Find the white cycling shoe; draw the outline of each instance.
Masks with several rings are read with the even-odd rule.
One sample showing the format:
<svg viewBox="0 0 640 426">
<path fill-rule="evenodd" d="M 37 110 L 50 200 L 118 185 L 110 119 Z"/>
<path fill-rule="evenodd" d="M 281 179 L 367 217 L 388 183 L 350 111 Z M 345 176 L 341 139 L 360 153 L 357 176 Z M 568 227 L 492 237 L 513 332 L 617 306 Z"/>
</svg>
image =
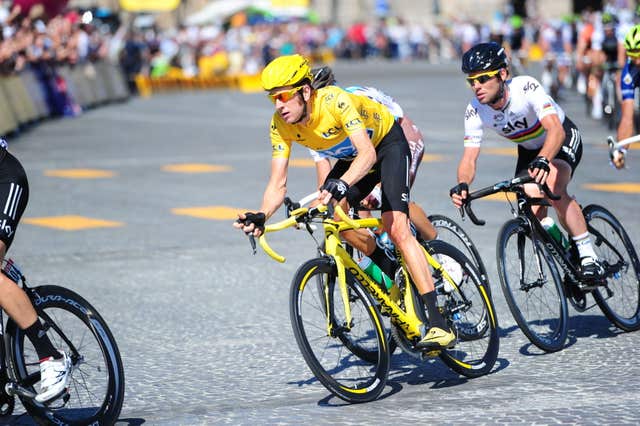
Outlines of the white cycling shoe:
<svg viewBox="0 0 640 426">
<path fill-rule="evenodd" d="M 46 403 L 60 396 L 66 390 L 71 374 L 72 367 L 71 360 L 66 353 L 59 351 L 64 356 L 58 360 L 51 357 L 45 359 L 40 362 L 41 379 L 40 384 L 40 392 L 36 395 L 35 400 L 40 403 Z"/>
</svg>

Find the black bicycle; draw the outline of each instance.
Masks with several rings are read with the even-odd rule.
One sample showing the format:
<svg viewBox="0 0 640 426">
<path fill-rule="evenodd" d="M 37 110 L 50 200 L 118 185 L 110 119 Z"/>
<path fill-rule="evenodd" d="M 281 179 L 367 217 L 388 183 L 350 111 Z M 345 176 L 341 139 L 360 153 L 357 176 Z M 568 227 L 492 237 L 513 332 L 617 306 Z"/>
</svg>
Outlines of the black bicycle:
<svg viewBox="0 0 640 426">
<path fill-rule="evenodd" d="M 559 243 L 545 230 L 531 208 L 535 205 L 549 205 L 545 198 L 530 197 L 525 193 L 523 185 L 534 181 L 528 174 L 503 181 L 469 194 L 463 209 L 475 224 L 484 225 L 484 221 L 477 219 L 471 208 L 471 201 L 499 192 L 511 192 L 517 195 L 517 207 L 510 203 L 514 218 L 505 223 L 499 233 L 497 243 L 497 255 L 498 269 L 502 289 L 510 310 L 519 327 L 534 345 L 547 352 L 557 351 L 563 348 L 568 334 L 568 299 L 575 309 L 582 312 L 594 306 L 587 303 L 587 295 L 591 294 L 607 318 L 616 326 L 625 331 L 634 331 L 640 329 L 640 262 L 630 238 L 622 225 L 611 212 L 601 206 L 593 204 L 582 209 L 595 250 L 605 269 L 604 278 L 597 282 L 582 281 L 579 269 L 580 262 L 576 246 L 571 242 L 567 249 Z M 542 188 L 549 199 L 559 199 L 544 184 Z"/>
<path fill-rule="evenodd" d="M 3 336 L 3 342 L 0 346 L 0 421 L 13 413 L 15 402 L 15 395 L 19 397 L 26 411 L 39 423 L 49 425 L 111 425 L 117 421 L 124 399 L 124 370 L 117 344 L 105 321 L 91 304 L 74 292 L 63 287 L 52 285 L 29 287 L 23 274 L 12 260 L 4 261 L 2 272 L 23 288 L 31 301 L 54 346 L 68 353 L 72 362 L 72 370 L 68 388 L 65 394 L 49 404 L 41 404 L 35 400 L 36 392 L 35 388 L 40 380 L 39 359 L 33 347 L 23 331 L 9 318 L 3 331 L 0 326 L 0 332 Z M 4 320 L 0 310 L 0 321 Z"/>
<path fill-rule="evenodd" d="M 602 101 L 603 117 L 609 130 L 614 130 L 617 126 L 620 113 L 620 103 L 618 99 L 617 90 L 616 73 L 619 69 L 618 65 L 614 63 L 605 63 L 603 66 L 604 74 L 602 78 L 601 88 L 602 92 Z"/>
</svg>

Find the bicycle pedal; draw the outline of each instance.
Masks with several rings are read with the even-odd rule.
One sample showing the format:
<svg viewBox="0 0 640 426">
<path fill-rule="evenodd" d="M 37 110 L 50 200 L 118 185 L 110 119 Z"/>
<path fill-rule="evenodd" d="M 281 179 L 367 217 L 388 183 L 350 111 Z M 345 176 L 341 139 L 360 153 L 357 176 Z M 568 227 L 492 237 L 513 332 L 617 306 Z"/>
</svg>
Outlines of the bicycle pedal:
<svg viewBox="0 0 640 426">
<path fill-rule="evenodd" d="M 436 357 L 440 355 L 441 351 L 440 349 L 436 350 L 431 350 L 422 352 L 423 359 L 424 358 L 431 358 Z"/>
<path fill-rule="evenodd" d="M 597 279 L 599 280 L 587 281 L 581 281 L 578 285 L 578 287 L 581 291 L 586 292 L 594 290 L 603 287 L 607 285 L 607 283 L 606 279 Z"/>
</svg>

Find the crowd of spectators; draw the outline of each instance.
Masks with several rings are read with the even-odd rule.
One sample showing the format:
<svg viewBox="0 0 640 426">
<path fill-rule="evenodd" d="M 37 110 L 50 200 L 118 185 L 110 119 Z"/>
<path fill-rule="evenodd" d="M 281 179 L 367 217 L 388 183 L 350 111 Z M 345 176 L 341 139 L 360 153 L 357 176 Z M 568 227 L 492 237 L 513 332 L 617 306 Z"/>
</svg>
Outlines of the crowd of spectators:
<svg viewBox="0 0 640 426">
<path fill-rule="evenodd" d="M 75 66 L 89 62 L 98 61 L 108 56 L 108 38 L 94 26 L 83 23 L 81 15 L 75 10 L 46 19 L 43 8 L 37 5 L 25 13 L 19 6 L 0 8 L 0 75 L 5 76 L 14 74 L 26 69 L 33 71 L 45 94 L 51 115 L 77 115 L 80 109 L 68 95 L 65 81 L 58 71 L 61 66 Z"/>
<path fill-rule="evenodd" d="M 320 23 L 302 19 L 283 22 L 266 19 L 251 20 L 241 14 L 221 23 L 159 30 L 154 24 L 136 25 L 132 21 L 123 26 L 112 14 L 105 18 L 95 11 L 70 10 L 49 18 L 35 7 L 26 13 L 18 8 L 0 7 L 0 74 L 16 73 L 27 67 L 33 69 L 49 92 L 62 93 L 64 84 L 56 73 L 56 67 L 70 66 L 104 60 L 118 62 L 130 84 L 131 91 L 135 91 L 134 77 L 139 74 L 158 77 L 177 72 L 186 77 L 244 73 L 255 74 L 275 56 L 297 52 L 320 61 L 328 53 L 334 57 L 359 60 L 377 58 L 404 61 L 426 61 L 433 63 L 454 61 L 474 43 L 494 39 L 512 47 L 516 51 L 525 50 L 540 40 L 542 30 L 549 22 L 532 19 L 524 20 L 509 10 L 497 11 L 489 22 L 475 22 L 469 19 L 452 19 L 425 26 L 395 16 L 373 18 L 367 22 L 357 22 L 345 27 L 332 23 Z M 61 102 L 56 114 L 68 113 Z"/>
</svg>

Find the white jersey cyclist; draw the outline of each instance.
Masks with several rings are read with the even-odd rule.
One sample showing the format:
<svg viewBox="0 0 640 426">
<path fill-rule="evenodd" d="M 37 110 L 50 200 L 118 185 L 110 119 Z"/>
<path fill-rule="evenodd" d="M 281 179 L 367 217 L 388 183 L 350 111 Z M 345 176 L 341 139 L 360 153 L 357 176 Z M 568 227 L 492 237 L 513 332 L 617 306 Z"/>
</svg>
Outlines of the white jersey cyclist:
<svg viewBox="0 0 640 426">
<path fill-rule="evenodd" d="M 529 76 L 517 76 L 506 82 L 509 88 L 509 101 L 503 109 L 497 111 L 488 105 L 483 105 L 474 97 L 465 110 L 465 126 L 464 147 L 480 147 L 485 127 L 491 129 L 527 150 L 536 150 L 542 147 L 546 137 L 545 130 L 541 123 L 541 119 L 550 114 L 557 114 L 562 123 L 565 119 L 565 114 L 561 107 L 548 95 L 537 80 Z"/>
<path fill-rule="evenodd" d="M 353 86 L 342 89 L 348 92 L 361 96 L 365 96 L 385 106 L 394 116 L 397 120 L 403 117 L 404 113 L 400 105 L 396 103 L 392 97 L 377 89 L 372 87 Z M 312 157 L 316 162 L 326 158 L 333 157 L 329 155 L 312 149 L 308 149 Z"/>
</svg>

